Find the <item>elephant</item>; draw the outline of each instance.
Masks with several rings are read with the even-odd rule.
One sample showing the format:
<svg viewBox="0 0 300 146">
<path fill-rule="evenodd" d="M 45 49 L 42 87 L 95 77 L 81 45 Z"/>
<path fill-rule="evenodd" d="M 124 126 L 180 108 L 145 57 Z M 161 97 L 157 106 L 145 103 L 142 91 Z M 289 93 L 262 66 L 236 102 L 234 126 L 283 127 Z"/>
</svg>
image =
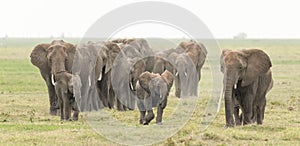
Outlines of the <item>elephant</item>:
<svg viewBox="0 0 300 146">
<path fill-rule="evenodd" d="M 77 99 L 79 105 L 80 111 L 87 111 L 96 110 L 104 107 L 99 97 L 98 92 L 101 92 L 96 87 L 97 81 L 102 79 L 103 69 L 104 65 L 106 64 L 107 56 L 107 49 L 105 45 L 101 42 L 94 43 L 94 42 L 89 41 L 89 42 L 85 44 L 81 44 L 77 45 L 73 68 L 73 72 L 75 69 L 78 73 L 81 79 L 82 85 L 81 92 L 82 94 L 80 99 Z"/>
<path fill-rule="evenodd" d="M 272 65 L 270 58 L 263 50 L 257 49 L 231 50 L 223 50 L 220 59 L 221 67 L 221 71 L 224 75 L 223 82 L 223 91 L 225 95 L 225 107 L 226 123 L 225 127 L 234 127 L 235 124 L 239 125 L 241 120 L 243 125 L 251 124 L 253 122 L 257 122 L 257 124 L 262 124 L 263 122 L 266 103 L 266 95 L 268 91 L 272 89 L 273 84 L 272 73 L 270 69 Z M 239 108 L 235 108 L 236 104 L 240 106 L 243 114 L 239 117 L 238 113 Z M 233 117 L 233 113 L 235 116 L 235 123 Z"/>
<path fill-rule="evenodd" d="M 169 60 L 173 63 L 175 68 L 176 68 L 175 81 L 175 96 L 180 98 L 181 97 L 193 96 L 197 96 L 197 92 L 198 78 L 196 69 L 192 61 L 189 56 L 185 53 L 177 54 L 179 53 L 173 52 L 168 56 Z"/>
<path fill-rule="evenodd" d="M 194 40 L 189 40 L 191 41 L 182 42 L 178 45 L 176 49 L 175 49 L 177 53 L 182 54 L 186 54 L 192 61 L 194 65 L 198 76 L 197 79 L 197 83 L 199 82 L 201 78 L 201 70 L 205 62 L 207 53 L 206 47 L 201 43 Z M 193 90 L 192 94 L 193 96 L 197 96 L 197 92 L 198 84 L 196 84 L 196 85 Z"/>
<path fill-rule="evenodd" d="M 104 70 L 102 70 L 102 80 L 98 80 L 101 78 L 98 79 L 97 84 L 98 92 L 101 99 L 105 107 L 114 108 L 115 104 L 116 101 L 117 103 L 117 107 L 119 110 L 123 110 L 124 108 L 121 104 L 121 103 L 116 96 L 116 94 L 113 88 L 113 78 L 112 69 L 115 68 L 116 64 L 115 61 L 118 55 L 122 54 L 120 46 L 112 41 L 104 42 L 107 49 L 107 57 L 105 65 L 103 67 Z"/>
<path fill-rule="evenodd" d="M 112 70 L 112 85 L 113 85 L 117 103 L 117 109 L 123 111 L 128 109 L 132 111 L 135 107 L 135 101 L 133 93 L 130 91 L 129 80 L 130 67 L 137 61 L 142 57 L 141 53 L 135 48 L 130 45 L 126 44 L 121 47 L 121 51 L 114 61 L 114 66 Z M 121 74 L 119 73 L 122 72 Z"/>
<path fill-rule="evenodd" d="M 76 121 L 78 120 L 79 111 L 75 98 L 80 98 L 81 94 L 80 91 L 81 85 L 81 81 L 79 76 L 77 75 L 73 75 L 65 71 L 64 72 L 60 72 L 55 75 L 55 91 L 58 98 L 58 102 L 59 108 L 61 112 L 60 117 L 61 115 L 61 120 L 70 120 L 71 112 L 72 107 L 74 111 L 73 116 L 73 120 Z"/>
<path fill-rule="evenodd" d="M 137 105 L 140 112 L 140 118 L 139 123 L 144 125 L 148 125 L 155 116 L 152 109 L 153 107 L 157 107 L 157 112 L 156 121 L 157 125 L 162 123 L 162 117 L 164 108 L 167 106 L 167 98 L 169 94 L 170 89 L 172 86 L 174 78 L 173 74 L 167 70 L 165 70 L 161 75 L 159 74 L 151 73 L 147 71 L 142 73 L 139 77 L 138 80 L 136 88 L 136 92 L 138 99 Z"/>
<path fill-rule="evenodd" d="M 53 115 L 57 115 L 57 108 L 56 110 L 57 102 L 57 98 L 55 92 L 54 85 L 52 80 L 57 73 L 65 71 L 72 73 L 72 69 L 73 61 L 76 50 L 75 46 L 73 44 L 65 42 L 62 40 L 54 40 L 50 43 L 45 43 L 39 44 L 35 46 L 30 55 L 31 61 L 32 64 L 39 68 L 41 74 L 46 83 L 48 89 L 48 93 L 50 104 L 50 114 Z"/>
<path fill-rule="evenodd" d="M 77 52 L 75 62 L 76 66 L 81 66 L 76 70 L 80 70 L 79 74 L 83 85 L 81 89 L 82 93 L 82 97 L 79 103 L 81 111 L 86 111 L 97 110 L 106 107 L 113 108 L 115 103 L 115 98 L 111 83 L 111 70 L 113 66 L 113 63 L 117 55 L 119 54 L 120 50 L 119 46 L 117 44 L 110 41 L 104 42 L 93 42 L 89 41 L 89 42 L 81 44 L 77 46 Z"/>
</svg>

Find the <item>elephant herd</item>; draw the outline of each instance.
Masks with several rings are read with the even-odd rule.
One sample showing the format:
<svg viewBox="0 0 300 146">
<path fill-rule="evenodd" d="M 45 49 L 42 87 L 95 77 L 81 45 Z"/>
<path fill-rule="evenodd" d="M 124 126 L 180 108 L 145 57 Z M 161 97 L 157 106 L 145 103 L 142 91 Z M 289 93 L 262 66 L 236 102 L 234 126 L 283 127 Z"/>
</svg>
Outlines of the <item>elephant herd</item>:
<svg viewBox="0 0 300 146">
<path fill-rule="evenodd" d="M 208 52 L 203 44 L 193 40 L 181 42 L 176 48 L 160 51 L 155 51 L 149 44 L 146 39 L 138 38 L 131 39 L 119 39 L 95 42 L 89 41 L 85 43 L 75 45 L 61 40 L 54 40 L 50 43 L 38 44 L 33 50 L 30 56 L 32 64 L 39 68 L 41 74 L 47 85 L 50 103 L 50 115 L 60 115 L 61 120 L 70 120 L 72 111 L 73 111 L 73 120 L 78 120 L 78 116 L 79 112 L 94 111 L 104 108 L 115 108 L 120 111 L 133 110 L 137 107 L 140 113 L 140 118 L 139 123 L 145 125 L 149 124 L 154 118 L 153 107 L 157 107 L 156 123 L 161 125 L 162 121 L 163 110 L 167 105 L 167 100 L 170 90 L 174 82 L 175 96 L 179 98 L 183 98 L 191 96 L 197 96 L 198 86 L 201 76 L 201 69 L 205 63 L 206 57 Z M 224 87 L 226 123 L 226 127 L 232 127 L 235 125 L 244 125 L 256 122 L 262 125 L 266 103 L 266 94 L 272 87 L 273 83 L 271 71 L 270 72 L 271 62 L 269 56 L 261 50 L 257 49 L 249 49 L 236 51 L 230 50 L 224 50 L 220 58 L 221 70 L 224 75 L 223 83 Z M 241 109 L 242 113 L 238 113 Z"/>
</svg>

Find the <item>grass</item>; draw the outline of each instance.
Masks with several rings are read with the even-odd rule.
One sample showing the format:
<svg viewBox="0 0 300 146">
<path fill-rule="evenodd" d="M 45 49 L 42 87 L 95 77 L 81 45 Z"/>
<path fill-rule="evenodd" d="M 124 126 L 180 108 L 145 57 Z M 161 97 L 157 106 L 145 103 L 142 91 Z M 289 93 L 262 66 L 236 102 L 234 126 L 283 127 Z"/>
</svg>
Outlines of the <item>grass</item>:
<svg viewBox="0 0 300 146">
<path fill-rule="evenodd" d="M 212 79 L 211 68 L 207 61 L 202 71 L 202 78 L 200 83 L 199 98 L 192 100 L 180 100 L 174 97 L 174 91 L 172 90 L 168 105 L 165 111 L 163 119 L 165 123 L 161 126 L 156 126 L 154 122 L 147 126 L 142 126 L 138 125 L 139 112 L 137 110 L 133 111 L 121 112 L 106 109 L 97 113 L 81 113 L 79 121 L 75 122 L 60 122 L 59 117 L 55 117 L 48 114 L 49 104 L 46 86 L 37 68 L 30 63 L 29 54 L 35 45 L 42 42 L 49 42 L 49 39 L 19 39 L 0 40 L 0 137 L 1 145 L 117 145 L 116 141 L 110 141 L 109 139 L 117 138 L 121 139 L 123 143 L 134 144 L 133 141 L 145 141 L 154 137 L 154 141 L 147 141 L 154 143 L 156 138 L 160 141 L 154 145 L 300 145 L 300 73 L 300 40 L 218 40 L 219 45 L 223 48 L 239 49 L 248 48 L 260 48 L 267 52 L 271 58 L 273 64 L 272 68 L 274 81 L 274 87 L 267 96 L 267 102 L 265 118 L 263 125 L 254 125 L 224 129 L 225 120 L 223 103 L 220 111 L 214 119 L 215 113 L 210 109 L 215 109 L 215 105 L 211 104 L 208 112 L 204 112 L 210 99 L 212 89 Z M 150 40 L 151 45 L 156 48 L 168 48 L 172 47 L 172 43 L 168 42 L 164 43 L 157 40 Z M 187 123 L 178 123 L 184 125 L 180 130 L 172 127 L 177 122 L 183 122 L 177 119 L 182 119 L 188 117 Z M 134 133 L 130 126 L 140 128 L 142 133 Z M 115 122 L 105 123 L 107 118 L 113 118 Z M 67 41 L 76 43 L 79 39 L 67 39 Z M 184 108 L 184 105 L 196 106 L 195 110 L 192 108 Z M 104 136 L 105 132 L 111 134 L 112 137 Z M 192 110 L 192 116 L 184 115 Z M 98 134 L 95 130 L 102 130 L 102 134 Z M 169 135 L 161 140 L 163 134 Z M 118 122 L 125 125 L 118 127 Z M 95 124 L 94 128 L 90 127 L 91 124 Z M 179 42 L 179 40 L 171 40 L 174 42 Z M 146 130 L 150 135 L 145 135 Z M 114 133 L 114 130 L 121 130 Z M 207 129 L 203 128 L 209 125 Z M 208 122 L 213 119 L 212 123 Z M 88 118 L 92 119 L 87 121 Z"/>
</svg>

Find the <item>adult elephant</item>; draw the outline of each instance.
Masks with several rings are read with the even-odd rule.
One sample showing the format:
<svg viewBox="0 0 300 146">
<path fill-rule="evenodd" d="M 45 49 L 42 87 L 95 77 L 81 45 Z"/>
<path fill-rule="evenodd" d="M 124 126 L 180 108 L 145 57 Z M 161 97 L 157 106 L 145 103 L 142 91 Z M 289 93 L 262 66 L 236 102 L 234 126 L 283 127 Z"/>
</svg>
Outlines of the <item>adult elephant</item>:
<svg viewBox="0 0 300 146">
<path fill-rule="evenodd" d="M 243 123 L 244 125 L 252 123 L 253 116 L 255 117 L 257 124 L 262 124 L 264 118 L 264 114 L 266 102 L 266 95 L 268 91 L 272 88 L 273 83 L 272 78 L 272 74 L 270 69 L 272 64 L 268 55 L 264 51 L 257 49 L 249 49 L 245 50 L 240 50 L 236 51 L 230 50 L 223 50 L 221 57 L 221 70 L 224 74 L 224 78 L 223 83 L 224 83 L 225 101 L 226 127 L 234 127 L 233 113 L 234 111 L 234 94 L 238 93 L 237 99 L 241 107 L 242 111 Z"/>
<path fill-rule="evenodd" d="M 39 68 L 41 74 L 46 83 L 48 90 L 50 105 L 50 114 L 53 115 L 57 115 L 57 100 L 54 87 L 54 79 L 56 74 L 60 72 L 66 71 L 67 72 L 72 73 L 72 68 L 74 56 L 76 49 L 74 45 L 70 43 L 65 42 L 62 40 L 55 40 L 50 43 L 39 44 L 36 46 L 34 48 L 30 55 L 32 64 Z"/>
<path fill-rule="evenodd" d="M 194 40 L 189 40 L 191 41 L 181 42 L 177 48 L 176 47 L 177 52 L 186 54 L 192 61 L 194 65 L 198 76 L 197 78 L 197 82 L 199 82 L 201 78 L 201 70 L 205 62 L 207 53 L 206 47 L 201 43 Z M 197 92 L 198 84 L 196 84 L 195 88 L 192 93 L 193 96 L 197 96 Z"/>
<path fill-rule="evenodd" d="M 116 98 L 117 102 L 117 109 L 123 111 L 128 109 L 132 111 L 135 107 L 135 101 L 133 93 L 130 90 L 129 75 L 131 66 L 140 59 L 141 59 L 142 55 L 136 48 L 131 46 L 131 45 L 126 44 L 121 47 L 121 51 L 114 61 L 114 66 L 111 73 L 112 75 L 112 85 L 113 85 Z"/>
<path fill-rule="evenodd" d="M 98 93 L 102 102 L 105 107 L 114 108 L 115 103 L 116 99 L 115 98 L 115 94 L 112 83 L 112 69 L 114 65 L 114 61 L 121 51 L 121 49 L 118 44 L 111 41 L 106 41 L 108 42 L 104 42 L 104 47 L 100 49 L 102 50 L 100 51 L 105 51 L 106 49 L 107 57 L 108 58 L 103 57 L 103 66 L 101 66 L 101 62 L 99 59 L 98 62 L 97 60 L 95 72 L 96 71 L 97 84 Z"/>
<path fill-rule="evenodd" d="M 181 98 L 179 97 L 195 96 L 197 95 L 197 91 L 198 79 L 197 72 L 195 66 L 192 61 L 190 57 L 185 53 L 177 54 L 179 53 L 173 52 L 168 56 L 170 61 L 174 64 L 175 69 L 176 68 L 175 87 L 175 96 Z"/>
<path fill-rule="evenodd" d="M 85 44 L 81 44 L 77 46 L 77 51 L 75 57 L 73 68 L 73 70 L 79 70 L 79 74 L 81 79 L 82 85 L 81 91 L 82 95 L 81 94 L 81 99 L 77 99 L 79 104 L 79 107 L 81 111 L 88 111 L 95 110 L 99 109 L 103 107 L 103 104 L 100 98 L 98 98 L 98 93 L 102 91 L 100 89 L 96 87 L 97 83 L 97 81 L 101 81 L 104 73 L 105 67 L 110 65 L 107 65 L 108 55 L 108 49 L 104 42 L 89 42 Z"/>
</svg>

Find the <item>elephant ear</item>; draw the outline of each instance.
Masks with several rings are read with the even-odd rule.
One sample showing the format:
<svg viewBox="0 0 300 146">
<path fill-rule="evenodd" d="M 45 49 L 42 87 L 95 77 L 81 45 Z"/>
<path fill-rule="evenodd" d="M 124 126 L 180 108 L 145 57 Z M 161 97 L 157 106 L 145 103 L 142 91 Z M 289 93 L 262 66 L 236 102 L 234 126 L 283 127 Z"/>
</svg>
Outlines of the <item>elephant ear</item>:
<svg viewBox="0 0 300 146">
<path fill-rule="evenodd" d="M 174 79 L 174 75 L 170 72 L 167 70 L 165 70 L 161 75 L 162 79 L 168 84 L 166 85 L 172 85 Z"/>
<path fill-rule="evenodd" d="M 223 74 L 225 72 L 225 68 L 224 57 L 225 56 L 230 52 L 232 51 L 228 49 L 224 49 L 223 51 L 222 49 L 222 53 L 220 57 L 220 63 L 221 67 L 220 65 L 221 68 L 220 69 Z"/>
<path fill-rule="evenodd" d="M 112 42 L 108 42 L 105 44 L 108 49 L 109 49 L 108 52 L 108 57 L 105 67 L 106 65 L 105 69 L 105 73 L 106 73 L 111 70 L 112 66 L 113 68 L 113 63 L 116 57 L 117 57 L 121 50 L 117 44 Z"/>
<path fill-rule="evenodd" d="M 244 50 L 241 52 L 245 53 L 245 54 L 247 61 L 247 66 L 243 78 L 241 86 L 246 86 L 252 83 L 258 77 L 268 72 L 269 70 L 272 65 L 271 61 L 269 57 L 266 53 L 261 50 L 257 49 L 252 49 L 248 50 Z"/>
<path fill-rule="evenodd" d="M 50 68 L 48 67 L 47 52 L 48 47 L 49 49 L 50 44 L 39 44 L 36 46 L 35 47 L 31 53 L 30 57 L 31 59 L 31 63 L 36 66 L 41 70 L 46 71 L 48 70 L 50 73 Z"/>
</svg>

